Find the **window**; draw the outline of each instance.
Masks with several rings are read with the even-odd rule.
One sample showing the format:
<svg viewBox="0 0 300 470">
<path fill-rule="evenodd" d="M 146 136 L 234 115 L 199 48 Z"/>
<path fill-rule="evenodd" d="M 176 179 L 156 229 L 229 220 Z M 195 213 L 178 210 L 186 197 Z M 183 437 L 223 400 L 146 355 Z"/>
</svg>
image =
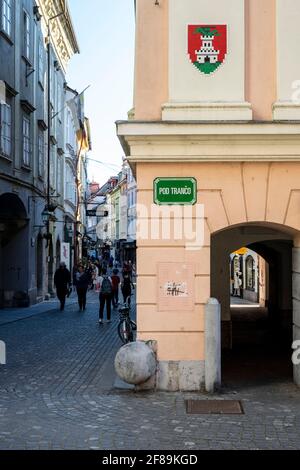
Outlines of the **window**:
<svg viewBox="0 0 300 470">
<path fill-rule="evenodd" d="M 39 177 L 43 177 L 44 176 L 44 172 L 45 152 L 45 143 L 44 132 L 40 129 L 39 128 L 38 135 L 38 173 Z"/>
<path fill-rule="evenodd" d="M 30 122 L 29 118 L 25 117 L 23 117 L 23 164 L 27 166 L 30 166 Z"/>
<path fill-rule="evenodd" d="M 51 67 L 50 70 L 50 93 L 51 105 L 52 103 L 54 110 L 56 107 L 55 105 L 56 101 L 56 82 L 57 78 L 53 67 Z"/>
<path fill-rule="evenodd" d="M 41 38 L 39 41 L 38 60 L 38 79 L 41 85 L 44 86 L 44 51 L 43 42 Z"/>
<path fill-rule="evenodd" d="M 50 69 L 50 76 L 49 80 L 50 84 L 50 98 L 52 104 L 53 102 L 53 71 L 51 66 Z"/>
<path fill-rule="evenodd" d="M 12 0 L 2 0 L 1 22 L 1 27 L 4 32 L 10 37 L 12 33 Z"/>
<path fill-rule="evenodd" d="M 30 57 L 30 19 L 28 14 L 24 11 L 23 21 L 23 25 L 24 29 L 23 28 L 24 40 L 24 55 L 28 60 Z"/>
<path fill-rule="evenodd" d="M 68 164 L 66 167 L 66 199 L 73 203 L 75 205 L 76 200 L 75 185 L 75 177 L 71 168 Z"/>
<path fill-rule="evenodd" d="M 70 120 L 71 120 L 69 111 L 67 111 L 66 124 L 66 143 L 70 145 L 71 144 L 70 133 L 70 124 L 71 126 Z"/>
<path fill-rule="evenodd" d="M 56 150 L 54 145 L 51 145 L 51 152 L 50 171 L 50 185 L 52 189 L 55 189 L 56 181 Z"/>
<path fill-rule="evenodd" d="M 254 278 L 255 278 L 254 264 L 254 260 L 252 256 L 248 256 L 246 260 L 246 286 L 248 290 L 254 290 L 255 284 Z"/>
<path fill-rule="evenodd" d="M 61 85 L 59 81 L 57 81 L 57 110 L 58 116 L 57 116 L 60 122 L 62 121 L 62 107 L 63 109 L 62 102 L 62 89 Z"/>
<path fill-rule="evenodd" d="M 12 131 L 12 118 L 11 105 L 3 103 L 0 106 L 0 152 L 6 156 L 11 157 Z"/>
<path fill-rule="evenodd" d="M 61 194 L 62 178 L 62 162 L 60 157 L 58 157 L 57 162 L 57 193 L 60 194 Z"/>
</svg>

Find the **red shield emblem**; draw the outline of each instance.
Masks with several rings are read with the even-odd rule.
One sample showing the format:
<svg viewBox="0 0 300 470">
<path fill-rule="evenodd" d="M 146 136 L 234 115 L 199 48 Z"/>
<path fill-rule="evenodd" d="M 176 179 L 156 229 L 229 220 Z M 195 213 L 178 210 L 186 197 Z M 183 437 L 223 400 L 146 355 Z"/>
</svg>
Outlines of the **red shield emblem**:
<svg viewBox="0 0 300 470">
<path fill-rule="evenodd" d="M 227 52 L 227 25 L 188 25 L 188 52 L 190 60 L 195 67 L 201 72 L 205 74 L 211 74 L 224 62 Z"/>
</svg>

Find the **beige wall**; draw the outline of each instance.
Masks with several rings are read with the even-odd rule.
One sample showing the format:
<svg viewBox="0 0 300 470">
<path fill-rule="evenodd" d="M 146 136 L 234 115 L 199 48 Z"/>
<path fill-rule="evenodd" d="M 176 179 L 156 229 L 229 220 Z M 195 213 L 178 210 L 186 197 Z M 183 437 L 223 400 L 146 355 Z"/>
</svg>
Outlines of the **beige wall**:
<svg viewBox="0 0 300 470">
<path fill-rule="evenodd" d="M 300 40 L 300 30 L 299 26 L 300 14 L 300 4 L 299 0 L 276 0 L 277 10 L 277 36 L 278 58 L 277 64 L 278 84 L 278 101 L 288 102 L 291 101 L 293 90 L 292 85 L 295 80 L 300 80 L 300 63 L 297 59 L 298 47 Z"/>
<path fill-rule="evenodd" d="M 287 120 L 300 119 L 300 63 L 297 59 L 298 53 L 298 46 L 300 39 L 299 21 L 300 17 L 300 4 L 299 0 L 276 0 L 277 52 L 277 78 L 278 86 L 277 101 L 274 107 L 274 119 Z"/>
<path fill-rule="evenodd" d="M 289 99 L 290 81 L 300 79 L 299 61 L 294 59 L 300 38 L 297 24 L 300 14 L 299 0 L 216 0 L 160 0 L 157 7 L 152 0 L 137 0 L 137 31 L 135 77 L 135 120 L 162 121 L 158 123 L 123 123 L 117 128 L 130 162 L 136 169 L 138 192 L 138 203 L 149 209 L 153 200 L 153 180 L 159 176 L 194 176 L 198 182 L 198 202 L 205 206 L 205 246 L 199 251 L 186 251 L 185 240 L 138 239 L 137 267 L 139 276 L 137 298 L 139 338 L 158 340 L 158 360 L 199 361 L 204 360 L 204 306 L 210 296 L 211 252 L 211 235 L 228 227 L 249 223 L 274 226 L 295 239 L 296 246 L 300 246 L 300 237 L 295 238 L 300 229 L 300 153 L 299 126 L 294 123 L 236 123 L 253 119 L 260 121 L 275 119 L 295 119 L 300 111 Z M 186 26 L 203 22 L 222 24 L 227 23 L 229 28 L 228 55 L 224 64 L 213 76 L 203 76 L 188 62 Z M 194 308 L 190 311 L 158 311 L 157 269 L 160 262 L 193 263 L 195 270 L 195 289 Z M 207 123 L 197 124 L 196 120 L 224 120 L 228 123 Z M 180 120 L 194 121 L 182 124 Z"/>
<path fill-rule="evenodd" d="M 244 28 L 245 17 L 244 12 L 244 2 L 240 0 L 216 0 L 212 1 L 202 0 L 170 0 L 169 14 L 170 29 L 169 38 L 169 102 L 243 102 L 245 97 L 244 82 L 245 39 Z M 216 24 L 227 25 L 227 43 L 228 51 L 223 64 L 214 73 L 207 75 L 199 72 L 191 62 L 188 53 L 188 41 L 187 26 L 195 24 Z"/>
<path fill-rule="evenodd" d="M 205 204 L 205 238 L 204 247 L 198 251 L 187 251 L 184 246 L 185 241 L 163 240 L 138 240 L 137 266 L 138 270 L 138 293 L 137 302 L 139 339 L 158 339 L 158 356 L 160 360 L 204 360 L 204 306 L 210 296 L 210 276 L 211 266 L 210 237 L 212 233 L 233 225 L 251 222 L 279 224 L 273 227 L 288 226 L 286 230 L 290 234 L 300 230 L 299 208 L 300 204 L 300 163 L 192 163 L 186 164 L 182 163 L 137 164 L 138 203 L 150 208 L 153 198 L 153 180 L 158 176 L 194 176 L 198 182 L 198 203 Z M 189 312 L 181 311 L 159 312 L 158 305 L 157 267 L 159 263 L 169 261 L 181 263 L 193 263 L 195 267 L 195 302 L 194 311 Z"/>
<path fill-rule="evenodd" d="M 276 85 L 277 81 L 276 58 L 276 0 L 245 0 L 246 36 L 246 100 L 251 103 L 253 112 L 253 119 L 258 120 L 271 120 L 273 115 L 273 105 L 276 100 L 277 89 Z"/>
<path fill-rule="evenodd" d="M 249 102 L 253 111 L 253 120 L 272 120 L 274 103 L 280 102 L 274 111 L 274 118 L 295 117 L 299 111 L 294 105 L 292 112 L 282 108 L 282 102 L 291 101 L 292 82 L 300 78 L 298 66 L 291 51 L 292 44 L 298 44 L 298 28 L 289 26 L 298 22 L 300 16 L 299 3 L 295 0 L 235 0 L 206 2 L 202 0 L 160 0 L 159 6 L 148 0 L 137 0 L 136 40 L 135 83 L 134 103 L 136 120 L 160 120 L 163 114 L 164 119 L 194 119 L 203 120 L 226 119 L 247 120 L 252 119 L 251 107 L 245 105 Z M 190 64 L 187 53 L 187 25 L 199 22 L 213 23 L 228 24 L 228 52 L 225 62 L 214 74 L 207 76 L 200 73 Z M 220 107 L 208 108 L 203 104 L 218 102 Z M 203 103 L 198 111 L 192 103 Z M 288 27 L 290 34 L 285 34 Z M 182 103 L 189 105 L 182 108 Z M 162 105 L 165 109 L 162 115 Z"/>
<path fill-rule="evenodd" d="M 135 80 L 134 100 L 135 114 L 135 119 L 140 120 L 157 120 L 161 119 L 161 104 L 168 100 L 168 6 L 169 0 L 160 0 L 160 6 L 155 6 L 154 1 L 144 0 L 137 0 L 136 37 Z"/>
<path fill-rule="evenodd" d="M 300 118 L 300 65 L 296 58 L 300 35 L 298 25 L 300 17 L 300 4 L 298 0 L 232 0 L 225 1 L 217 0 L 209 2 L 202 0 L 161 0 L 158 7 L 150 0 L 137 0 L 135 81 L 134 102 L 136 120 L 160 120 L 162 117 L 167 120 L 185 119 L 190 120 L 222 120 L 226 119 L 245 120 L 254 120 L 294 120 Z M 205 76 L 196 70 L 188 61 L 186 24 L 201 22 L 228 24 L 228 54 L 224 63 L 213 75 Z M 219 107 L 206 106 L 210 103 L 219 103 Z M 199 104 L 199 109 L 195 109 L 195 103 Z"/>
</svg>

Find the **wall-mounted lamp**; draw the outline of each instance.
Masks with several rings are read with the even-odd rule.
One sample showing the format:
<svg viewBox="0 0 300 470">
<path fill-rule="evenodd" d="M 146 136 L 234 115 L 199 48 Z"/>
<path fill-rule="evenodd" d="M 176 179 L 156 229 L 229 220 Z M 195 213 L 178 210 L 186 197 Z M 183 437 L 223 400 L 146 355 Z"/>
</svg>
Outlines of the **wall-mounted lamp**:
<svg viewBox="0 0 300 470">
<path fill-rule="evenodd" d="M 51 215 L 50 211 L 49 211 L 47 206 L 46 205 L 42 213 L 42 219 L 44 224 L 47 225 L 50 219 Z"/>
<path fill-rule="evenodd" d="M 160 4 L 159 5 L 159 0 L 155 0 L 155 6 L 159 6 Z"/>
<path fill-rule="evenodd" d="M 59 62 L 56 60 L 54 62 L 54 66 L 56 70 L 56 71 L 60 71 L 61 69 Z"/>
<path fill-rule="evenodd" d="M 34 6 L 33 8 L 33 12 L 35 16 L 37 21 L 40 21 L 42 17 L 41 12 L 40 14 L 39 8 L 38 6 Z"/>
</svg>

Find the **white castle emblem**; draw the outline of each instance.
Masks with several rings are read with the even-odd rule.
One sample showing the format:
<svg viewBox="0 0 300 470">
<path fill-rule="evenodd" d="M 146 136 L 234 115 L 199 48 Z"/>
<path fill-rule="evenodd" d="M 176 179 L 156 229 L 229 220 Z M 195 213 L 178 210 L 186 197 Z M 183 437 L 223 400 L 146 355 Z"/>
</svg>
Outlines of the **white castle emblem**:
<svg viewBox="0 0 300 470">
<path fill-rule="evenodd" d="M 197 57 L 197 61 L 201 64 L 208 63 L 214 64 L 219 61 L 218 60 L 218 56 L 220 52 L 219 50 L 215 50 L 213 44 L 214 36 L 211 36 L 201 35 L 202 42 L 202 46 L 200 50 L 195 50 L 195 53 Z"/>
</svg>

